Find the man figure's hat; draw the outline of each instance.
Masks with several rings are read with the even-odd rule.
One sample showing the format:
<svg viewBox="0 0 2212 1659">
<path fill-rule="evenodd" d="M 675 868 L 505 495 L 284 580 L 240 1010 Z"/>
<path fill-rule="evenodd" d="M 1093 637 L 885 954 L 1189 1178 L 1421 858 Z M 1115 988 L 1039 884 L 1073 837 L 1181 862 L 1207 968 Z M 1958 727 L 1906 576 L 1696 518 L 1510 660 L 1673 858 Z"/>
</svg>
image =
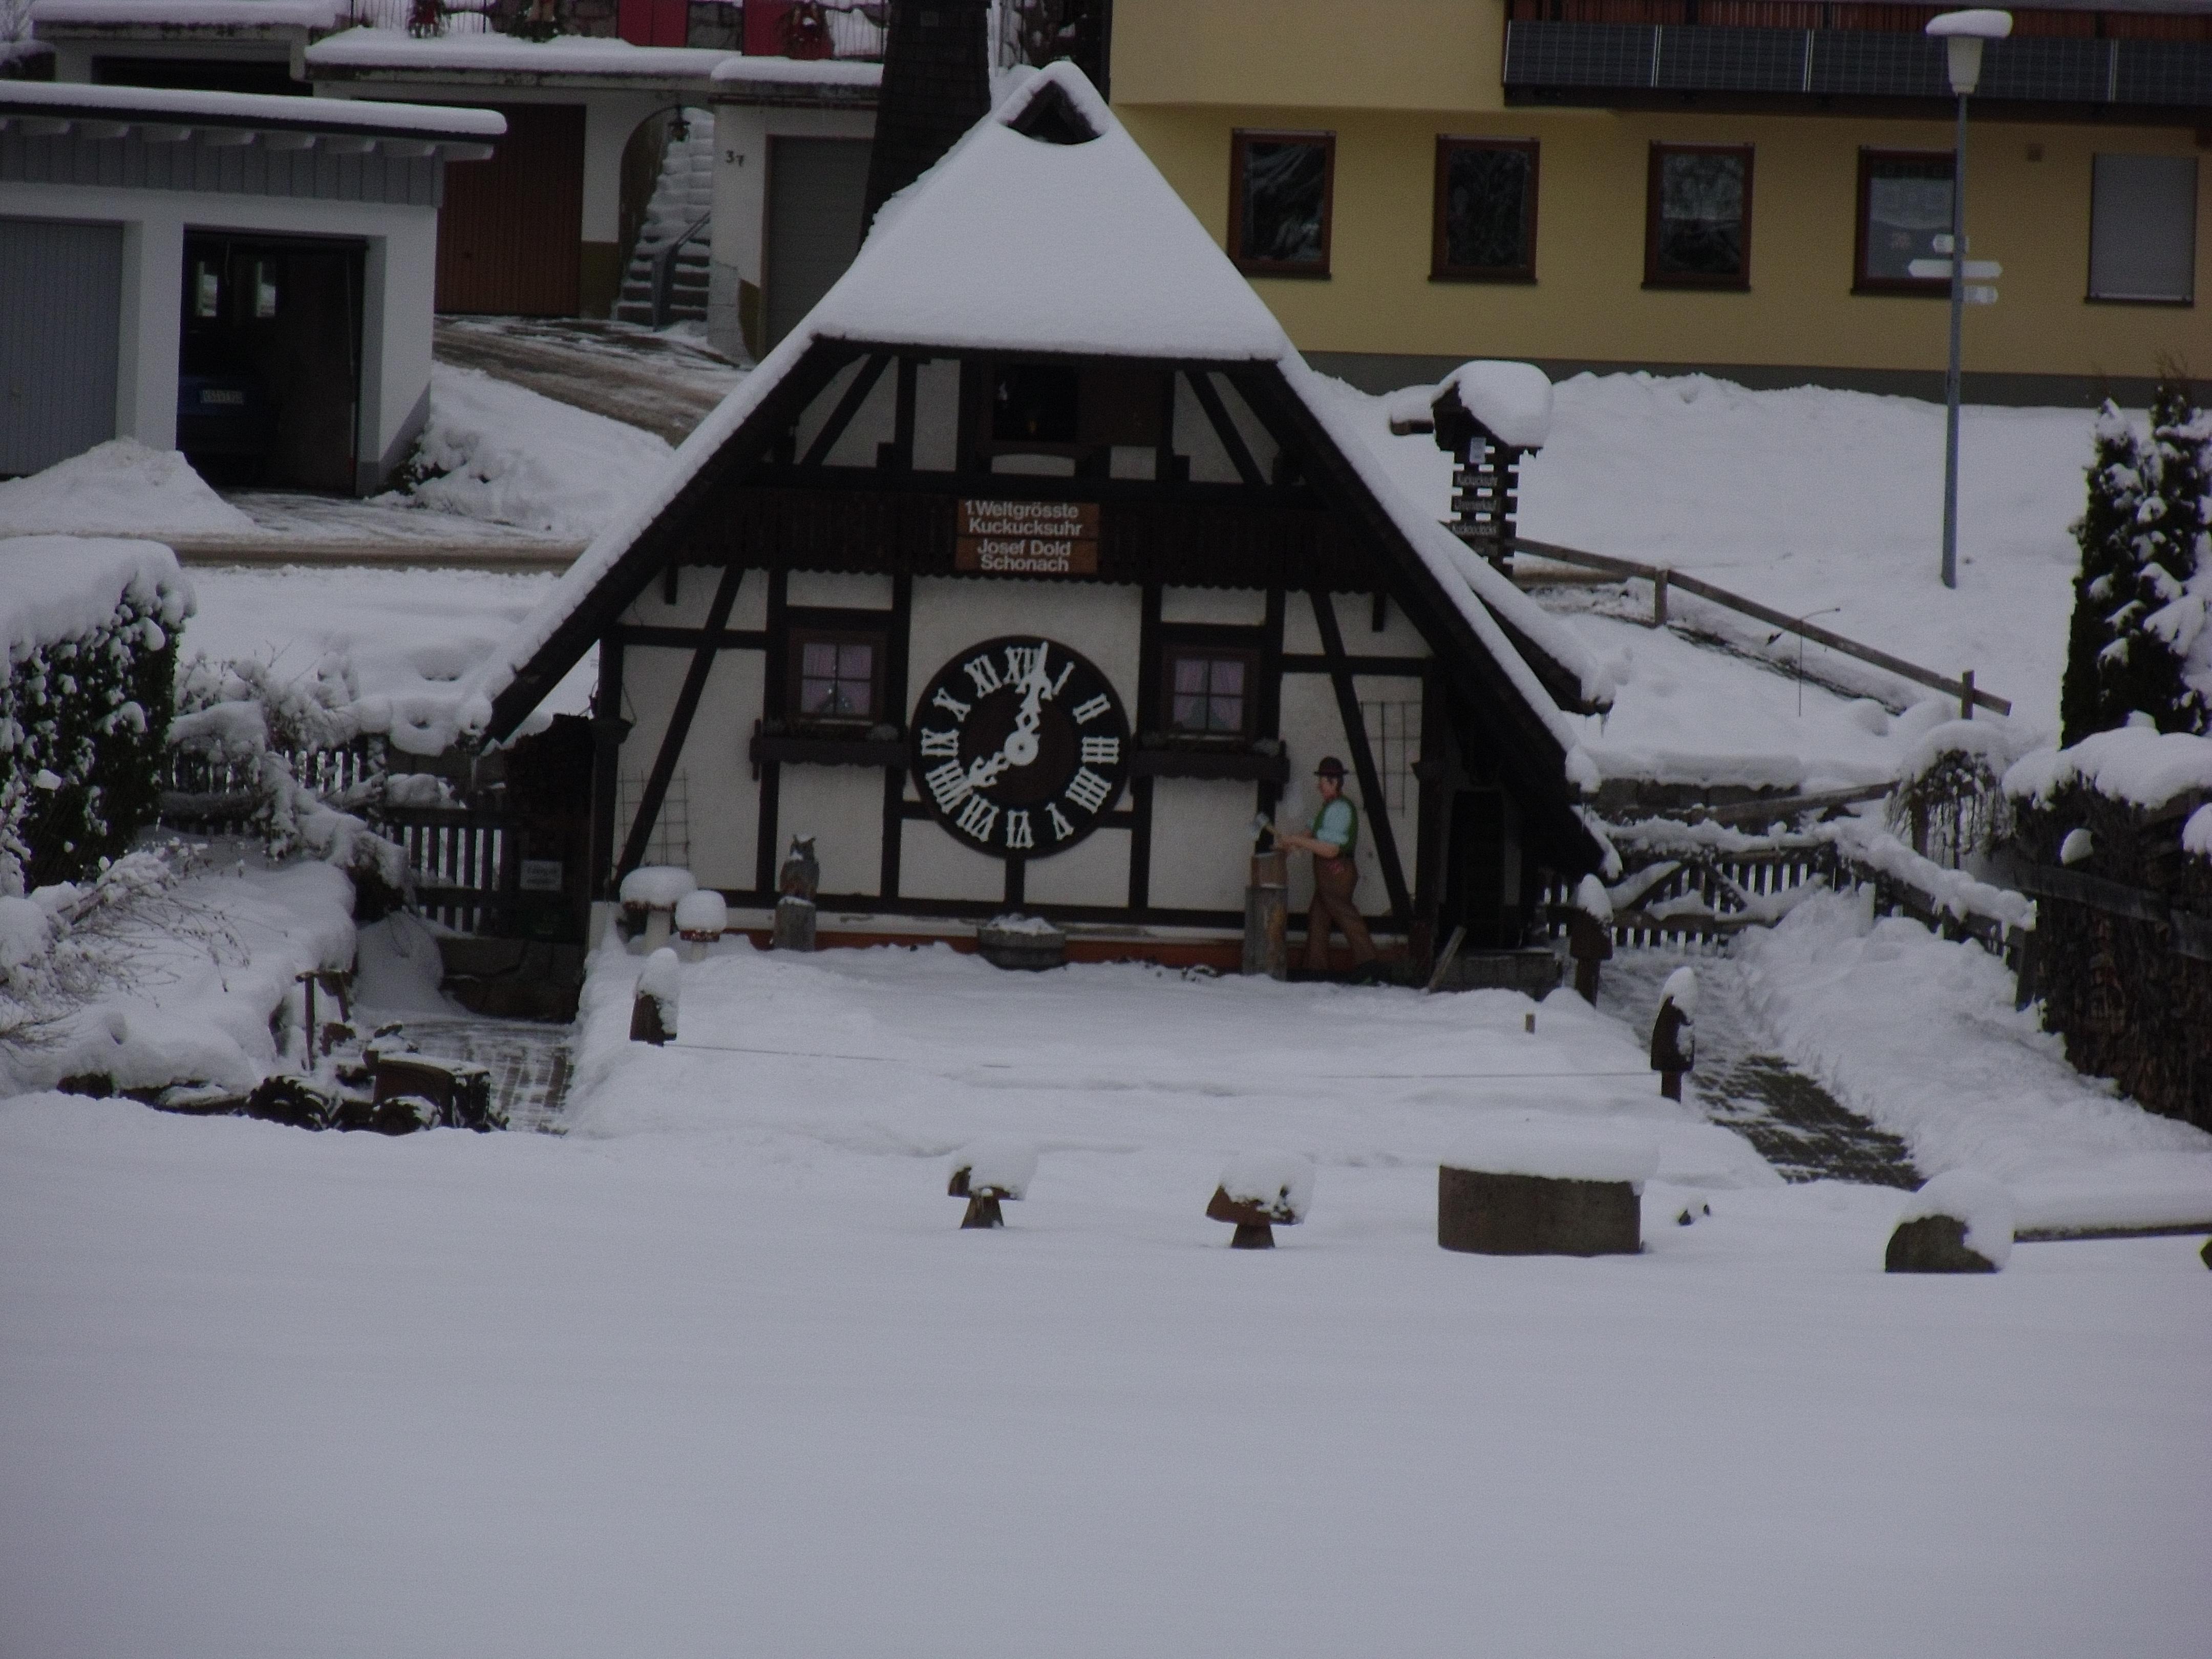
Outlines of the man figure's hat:
<svg viewBox="0 0 2212 1659">
<path fill-rule="evenodd" d="M 1342 762 L 1333 755 L 1323 757 L 1316 766 L 1315 775 L 1318 777 L 1328 777 L 1341 781 L 1346 775 L 1346 769 Z"/>
</svg>

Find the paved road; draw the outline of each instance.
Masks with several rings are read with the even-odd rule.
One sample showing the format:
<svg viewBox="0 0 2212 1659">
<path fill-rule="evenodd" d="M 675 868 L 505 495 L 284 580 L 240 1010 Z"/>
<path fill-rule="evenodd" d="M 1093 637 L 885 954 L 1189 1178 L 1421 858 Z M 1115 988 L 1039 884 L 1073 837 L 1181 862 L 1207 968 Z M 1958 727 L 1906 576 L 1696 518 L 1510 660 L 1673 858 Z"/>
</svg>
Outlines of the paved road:
<svg viewBox="0 0 2212 1659">
<path fill-rule="evenodd" d="M 1818 1083 L 1781 1058 L 1749 1005 L 1742 969 L 1729 956 L 1638 948 L 1622 951 L 1603 968 L 1599 1006 L 1641 1032 L 1648 1033 L 1664 979 L 1686 963 L 1698 972 L 1697 1066 L 1690 1079 L 1696 1098 L 1711 1121 L 1741 1133 L 1771 1166 L 1792 1182 L 1826 1179 L 1912 1189 L 1922 1183 L 1904 1141 L 1844 1108 Z"/>
<path fill-rule="evenodd" d="M 654 433 L 678 445 L 743 377 L 744 372 L 691 339 L 611 322 L 568 319 L 440 318 L 434 325 L 434 354 L 444 362 L 478 369 L 552 398 Z"/>
</svg>

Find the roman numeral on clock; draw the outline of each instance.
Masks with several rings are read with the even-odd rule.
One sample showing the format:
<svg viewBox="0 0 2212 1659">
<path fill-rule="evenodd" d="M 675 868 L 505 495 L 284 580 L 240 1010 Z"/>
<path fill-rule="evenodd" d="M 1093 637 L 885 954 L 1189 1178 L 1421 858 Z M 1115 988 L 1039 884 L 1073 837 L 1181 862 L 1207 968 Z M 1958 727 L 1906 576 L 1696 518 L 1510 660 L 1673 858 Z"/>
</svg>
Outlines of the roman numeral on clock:
<svg viewBox="0 0 2212 1659">
<path fill-rule="evenodd" d="M 1006 814 L 1005 845 L 1011 849 L 1026 849 L 1035 846 L 1030 811 L 1024 810 L 1009 810 Z"/>
<path fill-rule="evenodd" d="M 1063 790 L 1064 796 L 1087 811 L 1096 813 L 1112 793 L 1112 783 L 1086 766 L 1082 766 Z"/>
<path fill-rule="evenodd" d="M 988 842 L 1000 810 L 981 795 L 970 794 L 956 821 L 959 830 L 977 840 Z"/>
<path fill-rule="evenodd" d="M 970 711 L 972 705 L 962 702 L 951 696 L 946 690 L 940 688 L 933 698 L 931 706 L 945 709 L 957 721 L 964 721 Z"/>
<path fill-rule="evenodd" d="M 1005 650 L 1010 680 L 1017 683 L 1026 680 L 1048 647 L 1041 643 L 1034 646 L 1007 646 Z"/>
<path fill-rule="evenodd" d="M 926 757 L 957 757 L 960 734 L 957 728 L 940 731 L 924 728 L 921 734 L 921 753 Z"/>
<path fill-rule="evenodd" d="M 983 697 L 998 690 L 1004 684 L 996 666 L 988 657 L 979 656 L 963 663 L 963 668 L 974 683 L 978 698 Z"/>
<path fill-rule="evenodd" d="M 1111 706 L 1109 697 L 1101 692 L 1073 708 L 1073 716 L 1079 724 L 1087 724 L 1108 713 Z"/>
<path fill-rule="evenodd" d="M 972 792 L 966 773 L 955 757 L 926 774 L 926 780 L 940 811 L 948 812 L 963 799 L 969 796 Z"/>
<path fill-rule="evenodd" d="M 1055 803 L 1048 802 L 1045 807 L 1053 829 L 1055 842 L 1066 840 L 1073 834 L 1074 826 L 1060 810 Z"/>
<path fill-rule="evenodd" d="M 1084 737 L 1080 744 L 1080 759 L 1083 763 L 1111 765 L 1119 764 L 1121 744 L 1118 738 Z"/>
</svg>

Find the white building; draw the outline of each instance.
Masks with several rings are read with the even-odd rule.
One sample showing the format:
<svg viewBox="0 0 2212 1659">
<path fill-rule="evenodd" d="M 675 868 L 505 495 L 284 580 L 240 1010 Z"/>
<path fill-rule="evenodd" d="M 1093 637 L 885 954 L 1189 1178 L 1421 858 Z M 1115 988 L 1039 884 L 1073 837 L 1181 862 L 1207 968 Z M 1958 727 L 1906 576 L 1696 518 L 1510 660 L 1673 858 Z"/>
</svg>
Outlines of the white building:
<svg viewBox="0 0 2212 1659">
<path fill-rule="evenodd" d="M 405 458 L 427 416 L 439 209 L 447 162 L 488 157 L 506 125 L 492 112 L 125 86 L 0 82 L 0 474 L 29 473 L 118 434 L 186 453 L 204 474 L 350 493 L 374 491 Z"/>
</svg>

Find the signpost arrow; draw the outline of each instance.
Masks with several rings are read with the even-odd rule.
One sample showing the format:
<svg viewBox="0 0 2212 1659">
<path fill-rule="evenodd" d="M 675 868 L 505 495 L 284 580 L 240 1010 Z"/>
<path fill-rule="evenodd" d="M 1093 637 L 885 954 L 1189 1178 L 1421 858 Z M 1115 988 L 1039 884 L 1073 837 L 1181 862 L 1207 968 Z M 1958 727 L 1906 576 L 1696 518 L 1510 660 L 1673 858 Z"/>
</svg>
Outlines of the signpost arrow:
<svg viewBox="0 0 2212 1659">
<path fill-rule="evenodd" d="M 1920 258 L 1909 261 L 1908 272 L 1912 277 L 1921 279 L 1949 279 L 1953 271 L 1953 261 L 1948 258 Z M 2002 276 L 2003 269 L 1999 262 L 1969 259 L 1964 262 L 1964 276 L 1969 279 L 1994 279 Z"/>
</svg>

